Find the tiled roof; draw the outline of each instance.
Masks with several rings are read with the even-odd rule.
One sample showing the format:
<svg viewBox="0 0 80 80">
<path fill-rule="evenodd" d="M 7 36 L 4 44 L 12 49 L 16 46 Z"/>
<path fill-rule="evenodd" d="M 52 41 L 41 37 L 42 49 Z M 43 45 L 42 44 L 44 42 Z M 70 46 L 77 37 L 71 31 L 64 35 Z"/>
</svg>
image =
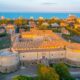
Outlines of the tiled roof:
<svg viewBox="0 0 80 80">
<path fill-rule="evenodd" d="M 31 37 L 32 36 L 33 37 L 34 35 L 36 40 L 36 36 L 37 37 L 43 36 L 45 38 L 42 40 L 38 40 L 34 41 L 34 40 L 30 41 L 26 42 L 28 41 L 14 43 L 14 46 L 12 46 L 16 49 L 14 50 L 21 51 L 28 51 L 32 50 L 30 51 L 39 50 L 43 50 L 56 49 L 60 49 L 58 48 L 63 49 L 66 45 L 68 48 L 77 49 L 79 48 L 80 50 L 80 44 L 67 42 L 63 40 L 60 36 L 54 33 L 50 30 L 32 30 L 29 32 L 25 32 L 21 33 L 21 35 L 26 36 L 27 34 L 27 37 Z"/>
</svg>

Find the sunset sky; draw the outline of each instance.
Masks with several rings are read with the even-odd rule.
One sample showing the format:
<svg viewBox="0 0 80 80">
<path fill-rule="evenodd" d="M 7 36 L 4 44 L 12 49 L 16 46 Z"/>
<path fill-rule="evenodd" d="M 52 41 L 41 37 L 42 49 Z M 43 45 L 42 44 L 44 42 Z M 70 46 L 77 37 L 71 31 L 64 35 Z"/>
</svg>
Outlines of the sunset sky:
<svg viewBox="0 0 80 80">
<path fill-rule="evenodd" d="M 0 0 L 0 12 L 80 12 L 80 0 Z"/>
</svg>

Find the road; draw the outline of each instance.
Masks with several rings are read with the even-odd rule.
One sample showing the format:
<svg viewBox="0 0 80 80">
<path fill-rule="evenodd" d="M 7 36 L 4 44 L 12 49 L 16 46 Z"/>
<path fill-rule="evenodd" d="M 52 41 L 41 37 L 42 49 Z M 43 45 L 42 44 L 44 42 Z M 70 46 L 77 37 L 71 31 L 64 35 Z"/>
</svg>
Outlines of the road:
<svg viewBox="0 0 80 80">
<path fill-rule="evenodd" d="M 80 68 L 70 68 L 70 72 L 73 77 L 77 78 L 77 80 L 80 80 Z"/>
<path fill-rule="evenodd" d="M 13 77 L 17 75 L 21 75 L 34 77 L 37 76 L 37 66 L 27 66 L 29 67 L 24 68 L 26 67 L 21 68 L 17 71 L 16 72 L 7 74 L 4 80 L 12 80 Z M 3 80 L 3 79 L 2 78 L 2 80 Z"/>
</svg>

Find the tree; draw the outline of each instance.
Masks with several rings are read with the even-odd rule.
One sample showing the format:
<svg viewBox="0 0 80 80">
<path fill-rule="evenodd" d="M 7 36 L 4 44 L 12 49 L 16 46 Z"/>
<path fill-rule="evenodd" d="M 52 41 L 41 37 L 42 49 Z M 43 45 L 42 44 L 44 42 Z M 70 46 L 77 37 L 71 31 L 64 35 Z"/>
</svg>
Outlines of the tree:
<svg viewBox="0 0 80 80">
<path fill-rule="evenodd" d="M 25 19 L 21 18 L 17 19 L 14 21 L 14 25 L 15 24 L 19 26 L 25 25 L 29 22 Z"/>
<path fill-rule="evenodd" d="M 14 22 L 14 20 L 13 19 L 9 19 L 9 21 L 7 18 L 7 24 L 13 24 Z"/>
<path fill-rule="evenodd" d="M 59 80 L 59 77 L 55 70 L 53 68 L 40 64 L 38 68 L 38 75 L 40 80 Z"/>
<path fill-rule="evenodd" d="M 39 27 L 40 30 L 44 30 L 48 29 L 48 26 L 50 26 L 46 23 L 42 23 Z"/>
<path fill-rule="evenodd" d="M 60 24 L 61 20 L 57 18 L 52 18 L 48 21 L 50 25 L 51 24 L 56 23 Z"/>
<path fill-rule="evenodd" d="M 59 75 L 60 76 L 60 80 L 75 80 L 71 75 L 69 71 L 67 66 L 63 63 L 58 63 L 60 64 L 57 64 L 54 66 L 56 71 Z"/>
<path fill-rule="evenodd" d="M 71 35 L 76 35 L 80 36 L 80 32 L 78 30 L 74 29 L 73 30 L 70 26 L 66 26 L 65 28 L 70 31 Z"/>
<path fill-rule="evenodd" d="M 24 76 L 21 75 L 13 77 L 13 79 L 11 80 L 29 80 L 27 76 Z"/>
<path fill-rule="evenodd" d="M 0 33 L 0 37 L 6 36 L 7 35 L 6 31 L 4 27 L 0 27 L 1 32 Z"/>
<path fill-rule="evenodd" d="M 21 75 L 20 75 L 13 77 L 13 79 L 11 80 L 38 80 L 38 77 L 29 77 Z"/>
<path fill-rule="evenodd" d="M 8 22 L 8 20 L 6 19 L 2 19 L 4 20 L 0 20 L 0 25 L 3 24 L 7 24 Z"/>
</svg>

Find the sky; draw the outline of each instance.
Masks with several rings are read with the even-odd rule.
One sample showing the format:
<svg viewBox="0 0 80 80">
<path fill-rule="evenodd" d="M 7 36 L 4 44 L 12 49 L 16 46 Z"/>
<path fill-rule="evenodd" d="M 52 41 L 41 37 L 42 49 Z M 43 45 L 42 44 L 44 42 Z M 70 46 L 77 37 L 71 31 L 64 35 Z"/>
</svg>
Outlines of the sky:
<svg viewBox="0 0 80 80">
<path fill-rule="evenodd" d="M 80 12 L 80 0 L 0 0 L 0 12 Z"/>
</svg>

